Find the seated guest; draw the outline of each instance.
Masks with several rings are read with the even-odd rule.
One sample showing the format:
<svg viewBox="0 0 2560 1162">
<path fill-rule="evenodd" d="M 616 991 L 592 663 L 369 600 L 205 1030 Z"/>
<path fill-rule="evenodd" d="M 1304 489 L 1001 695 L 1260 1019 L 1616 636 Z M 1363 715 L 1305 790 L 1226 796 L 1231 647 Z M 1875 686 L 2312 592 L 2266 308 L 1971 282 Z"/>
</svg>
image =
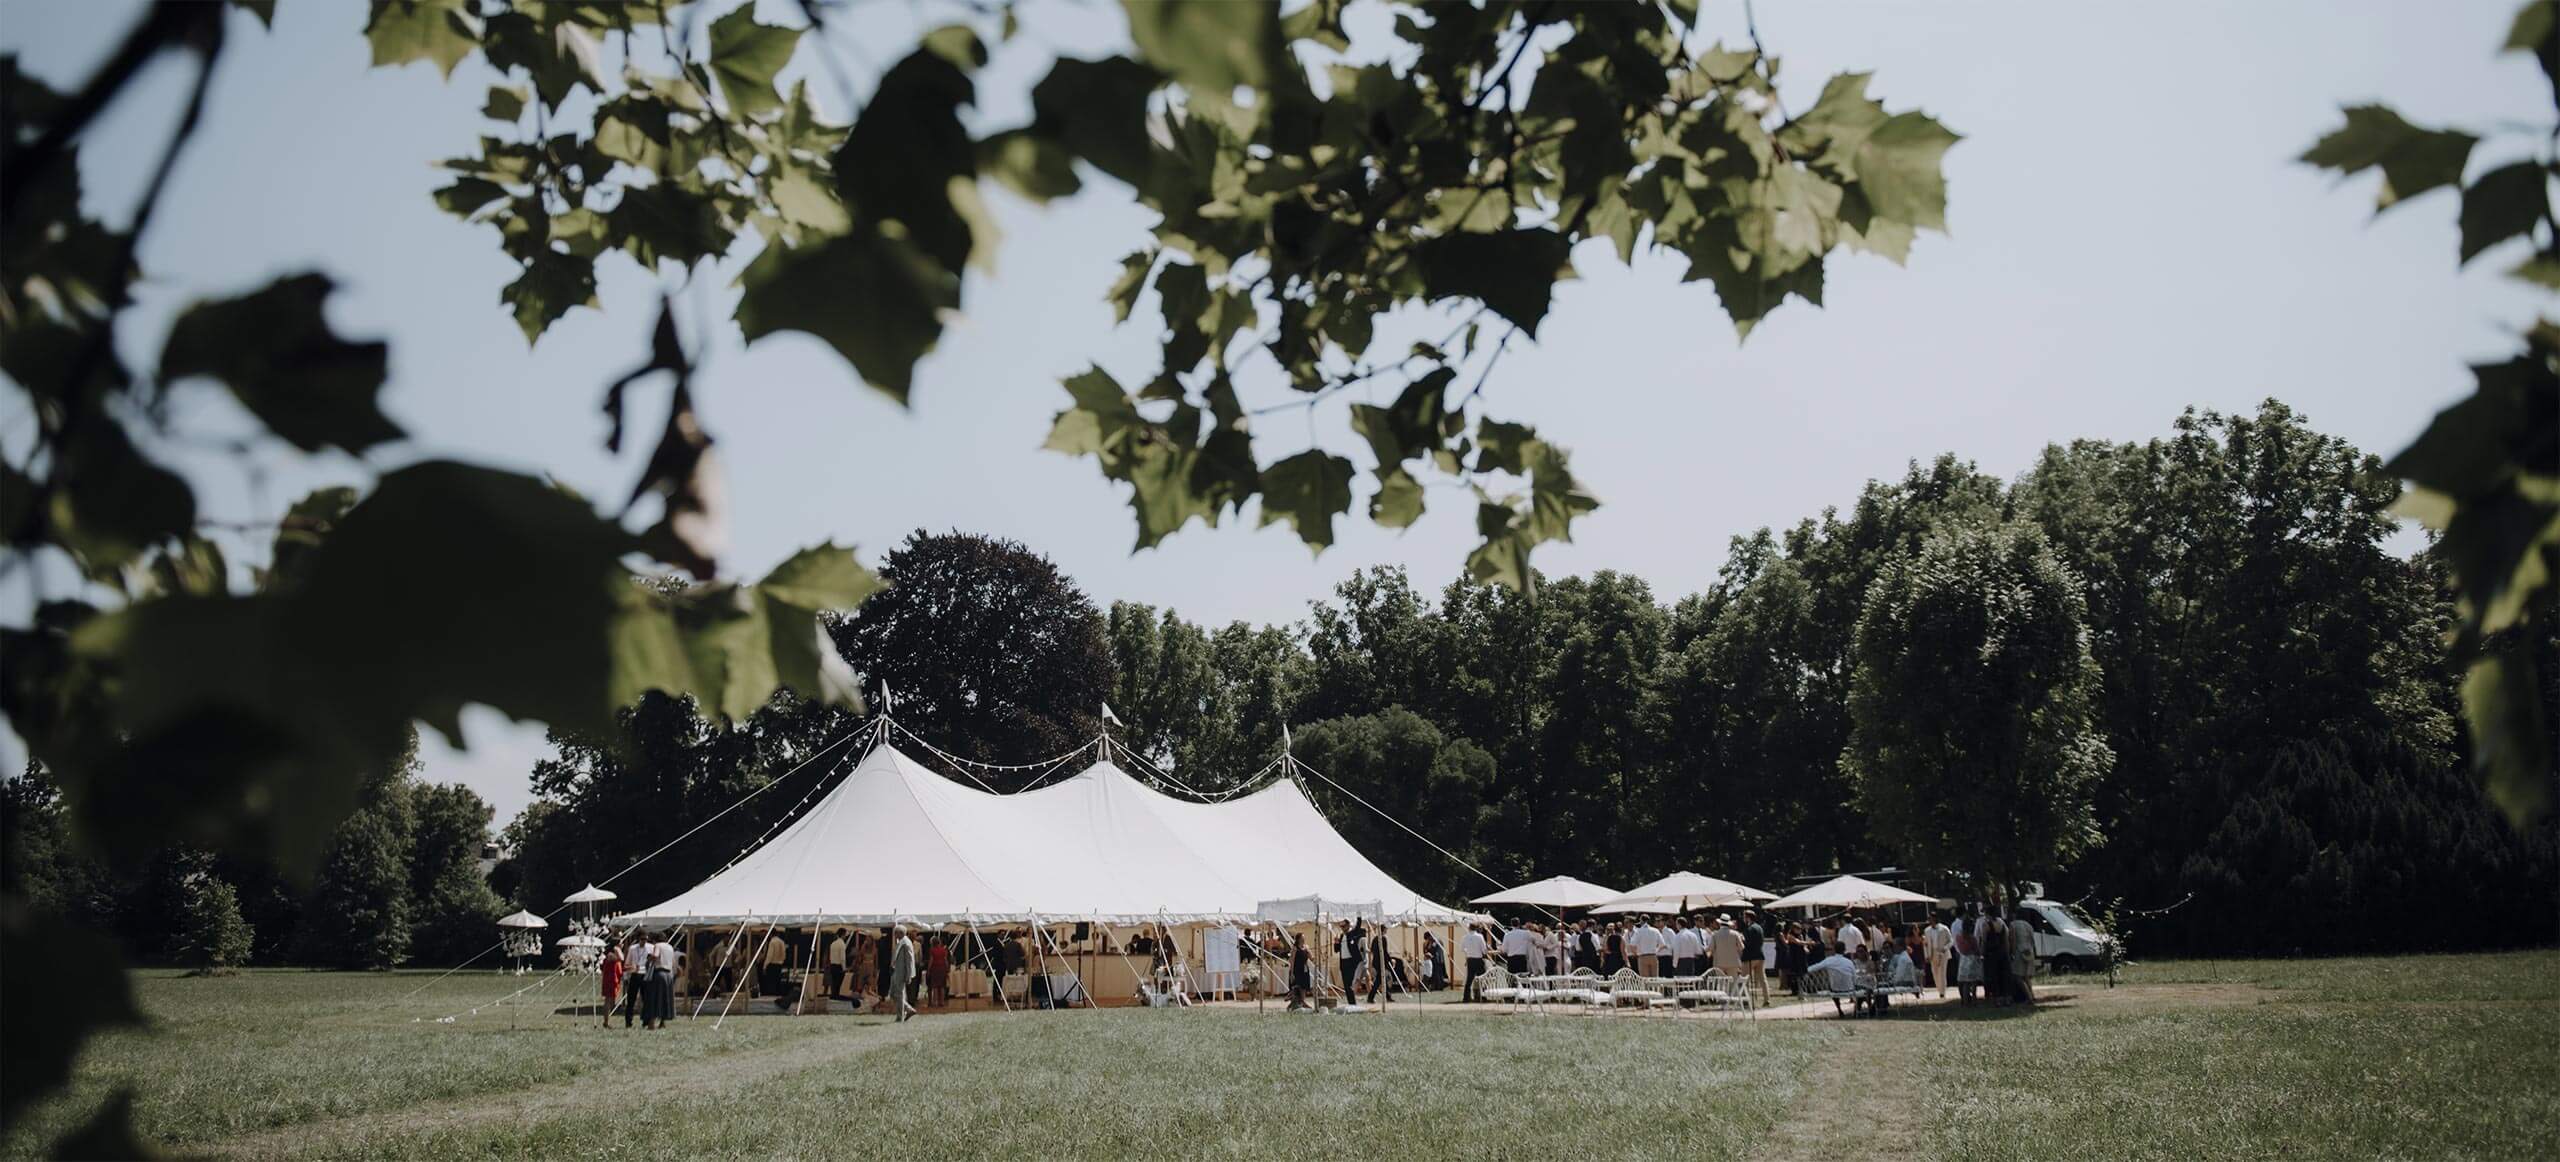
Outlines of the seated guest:
<svg viewBox="0 0 2560 1162">
<path fill-rule="evenodd" d="M 1845 992 L 1854 987 L 1858 968 L 1850 958 L 1846 944 L 1834 944 L 1831 954 L 1807 968 L 1804 979 L 1807 991 L 1836 993 Z M 1835 1012 L 1841 1009 L 1839 998 L 1834 996 Z"/>
<path fill-rule="evenodd" d="M 1882 967 L 1878 971 L 1879 983 L 1886 986 L 1916 986 L 1916 971 L 1914 963 L 1907 950 L 1901 943 L 1892 944 L 1889 955 L 1884 958 Z M 1872 1000 L 1872 1007 L 1875 1012 L 1882 1013 L 1888 1008 L 1889 996 L 1880 991 Z"/>
</svg>

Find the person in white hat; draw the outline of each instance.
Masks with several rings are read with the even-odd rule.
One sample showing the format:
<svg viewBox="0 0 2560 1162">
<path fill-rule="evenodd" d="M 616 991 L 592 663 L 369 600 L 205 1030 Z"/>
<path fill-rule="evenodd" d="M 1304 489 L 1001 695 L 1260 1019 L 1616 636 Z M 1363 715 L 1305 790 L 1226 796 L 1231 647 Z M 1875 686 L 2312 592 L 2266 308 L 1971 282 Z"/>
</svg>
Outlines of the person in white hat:
<svg viewBox="0 0 2560 1162">
<path fill-rule="evenodd" d="M 1739 975 L 1742 971 L 1743 939 L 1729 914 L 1719 914 L 1709 938 L 1709 953 L 1713 970 L 1726 975 Z"/>
</svg>

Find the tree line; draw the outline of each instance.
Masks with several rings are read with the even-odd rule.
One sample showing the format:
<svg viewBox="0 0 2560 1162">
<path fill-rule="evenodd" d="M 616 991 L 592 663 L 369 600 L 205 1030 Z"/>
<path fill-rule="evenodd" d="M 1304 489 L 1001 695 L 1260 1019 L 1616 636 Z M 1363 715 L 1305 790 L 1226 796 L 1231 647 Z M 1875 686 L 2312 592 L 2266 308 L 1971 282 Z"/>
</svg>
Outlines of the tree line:
<svg viewBox="0 0 2560 1162">
<path fill-rule="evenodd" d="M 494 942 L 493 923 L 505 909 L 482 869 L 494 811 L 473 790 L 460 784 L 431 784 L 419 778 L 414 735 L 398 762 L 363 772 L 357 809 L 330 833 L 314 877 L 297 881 L 268 861 L 175 844 L 137 868 L 124 868 L 97 859 L 72 839 L 60 790 L 40 763 L 0 785 L 0 875 L 33 902 L 94 932 L 112 934 L 133 962 L 176 964 L 209 973 L 256 963 L 358 969 L 459 963 Z"/>
<path fill-rule="evenodd" d="M 1938 870 L 1941 885 L 2041 882 L 2118 919 L 2148 952 L 2376 951 L 2419 943 L 2466 946 L 2551 940 L 2560 849 L 2549 823 L 2521 831 L 2497 815 L 2468 776 L 2455 673 L 2438 644 L 2454 613 L 2436 551 L 2392 552 L 2394 483 L 2371 458 L 2270 400 L 2249 416 L 2189 411 L 2160 439 L 2054 445 L 2013 482 L 1943 455 L 1796 525 L 1737 536 L 1712 584 L 1672 600 L 1625 573 L 1541 579 L 1533 595 L 1460 577 L 1431 594 L 1395 567 L 1355 573 L 1297 624 L 1205 626 L 1139 603 L 1100 607 L 1030 547 L 973 534 L 917 532 L 882 561 L 883 592 L 827 625 L 838 656 L 892 698 L 897 720 L 951 753 L 916 756 L 950 774 L 1014 790 L 1046 772 L 1001 769 L 1090 743 L 1108 700 L 1122 741 L 1190 787 L 1220 791 L 1269 766 L 1290 723 L 1295 755 L 1326 775 L 1306 788 L 1355 845 L 1405 881 L 1447 900 L 1482 894 L 1487 880 L 1404 832 L 1407 824 L 1505 884 L 1562 872 L 1627 885 L 1682 867 L 1773 886 L 1799 876 L 1897 866 Z M 485 949 L 504 897 L 536 911 L 675 842 L 613 884 L 631 902 L 674 895 L 783 824 L 846 770 L 856 714 L 784 692 L 733 724 L 660 692 L 643 696 L 604 731 L 559 730 L 531 777 L 536 801 L 498 836 L 504 857 L 485 880 L 478 863 L 492 812 L 470 789 L 419 781 L 414 750 L 370 774 L 307 887 L 259 862 L 178 846 L 140 870 L 110 871 L 67 841 L 59 797 L 40 767 L 6 785 L 7 878 L 47 906 L 120 939 L 132 957 L 216 968 L 247 962 L 351 967 L 456 963 Z"/>
<path fill-rule="evenodd" d="M 831 627 L 846 663 L 894 692 L 898 720 L 967 761 L 1018 764 L 1091 741 L 1106 699 L 1125 724 L 1114 733 L 1188 786 L 1219 790 L 1268 765 L 1289 722 L 1297 757 L 1504 883 L 1564 872 L 1625 885 L 1684 867 L 1765 885 L 1836 870 L 1924 866 L 1989 885 L 2035 880 L 2114 915 L 2149 952 L 2361 951 L 2424 944 L 2454 947 L 2551 939 L 2555 836 L 2505 822 L 2468 776 L 2455 675 L 2440 646 L 2453 610 L 2435 551 L 2393 552 L 2395 483 L 2372 458 L 2271 400 L 2245 416 L 2189 411 L 2159 439 L 2055 444 L 2013 482 L 1946 455 L 1868 485 L 1849 506 L 1739 537 L 1704 591 L 1670 599 L 1625 573 L 1541 579 L 1533 596 L 1460 577 L 1432 594 L 1392 567 L 1353 575 L 1295 625 L 1208 627 L 1142 604 L 1096 605 L 1027 546 L 964 534 L 916 534 L 883 561 L 884 591 Z M 736 726 L 716 726 L 683 701 L 652 694 L 605 735 L 556 734 L 559 754 L 536 769 L 537 805 L 511 827 L 500 886 L 539 906 L 646 853 L 801 762 L 856 719 L 783 696 Z M 820 792 L 836 767 L 820 761 L 629 875 L 625 898 L 660 898 L 694 883 Z M 1320 779 L 1307 788 L 1354 844 L 1406 881 L 1447 899 L 1481 894 L 1486 882 Z M 971 767 L 967 777 L 1010 789 L 1036 773 Z"/>
</svg>

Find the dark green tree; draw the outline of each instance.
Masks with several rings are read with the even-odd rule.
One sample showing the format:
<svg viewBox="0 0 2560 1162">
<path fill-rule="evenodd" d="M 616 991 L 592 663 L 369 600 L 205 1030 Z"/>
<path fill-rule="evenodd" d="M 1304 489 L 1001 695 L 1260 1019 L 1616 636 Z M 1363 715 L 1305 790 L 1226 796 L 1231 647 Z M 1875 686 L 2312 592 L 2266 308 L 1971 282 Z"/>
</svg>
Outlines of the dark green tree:
<svg viewBox="0 0 2560 1162">
<path fill-rule="evenodd" d="M 193 975 L 211 975 L 235 971 L 249 961 L 253 945 L 253 931 L 242 918 L 234 888 L 214 873 L 211 858 L 197 855 L 181 886 L 182 897 L 181 916 L 169 947 L 169 958 L 189 968 Z"/>
<path fill-rule="evenodd" d="M 409 958 L 424 965 L 460 964 L 489 945 L 493 922 L 507 910 L 482 873 L 478 862 L 488 841 L 492 809 L 469 788 L 459 784 L 420 784 L 410 789 L 414 824 L 408 883 L 408 908 L 413 936 Z"/>
<path fill-rule="evenodd" d="M 1113 691 L 1113 662 L 1104 619 L 1092 602 L 1045 557 L 1016 542 L 972 534 L 928 534 L 919 529 L 883 559 L 880 575 L 888 588 L 831 627 L 837 649 L 855 671 L 894 690 L 898 721 L 966 759 L 1016 764 L 1062 752 L 1098 737 L 1100 708 Z"/>
<path fill-rule="evenodd" d="M 1932 534 L 1908 557 L 1889 563 L 1876 580 L 1857 628 L 1851 700 L 1852 735 L 1841 760 L 1879 842 L 1908 862 L 1963 871 L 2008 896 L 2025 880 L 2044 877 L 2101 840 L 2090 798 L 2112 759 L 2093 715 L 2101 674 L 2089 654 L 2080 581 L 2056 558 L 2039 530 L 2020 524 L 1964 524 Z"/>
<path fill-rule="evenodd" d="M 1425 832 L 1432 841 L 1474 861 L 1482 852 L 1474 829 L 1496 772 L 1492 758 L 1468 740 L 1450 738 L 1419 715 L 1399 707 L 1382 712 L 1316 722 L 1295 733 L 1295 755 L 1377 809 L 1361 805 L 1322 779 L 1307 780 L 1309 794 L 1352 845 L 1403 882 L 1443 902 L 1478 895 L 1487 890 L 1476 877 L 1414 838 L 1379 812 Z"/>
<path fill-rule="evenodd" d="M 370 773 L 358 809 L 336 828 L 324 853 L 298 936 L 305 963 L 343 969 L 389 969 L 407 958 L 411 945 L 410 866 L 414 829 L 411 795 L 416 759 L 414 735 L 410 749 L 399 764 Z"/>
</svg>

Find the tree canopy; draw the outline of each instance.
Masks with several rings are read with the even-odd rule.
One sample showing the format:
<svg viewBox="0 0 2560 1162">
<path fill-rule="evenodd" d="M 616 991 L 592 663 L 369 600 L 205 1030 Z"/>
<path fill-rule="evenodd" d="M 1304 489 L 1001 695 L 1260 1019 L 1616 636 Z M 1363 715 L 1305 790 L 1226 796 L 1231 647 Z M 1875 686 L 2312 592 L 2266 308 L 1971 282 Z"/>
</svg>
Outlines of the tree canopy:
<svg viewBox="0 0 2560 1162">
<path fill-rule="evenodd" d="M 2094 706 L 2102 676 L 2089 651 L 2081 581 L 2059 562 L 2035 526 L 1966 523 L 1933 532 L 1914 552 L 1889 562 L 1871 584 L 1854 640 L 1850 740 L 1840 760 L 1880 843 L 1921 866 L 1963 871 L 2009 895 L 2023 881 L 2069 863 L 2101 840 L 2091 796 L 2114 759 L 2096 728 Z"/>
</svg>

